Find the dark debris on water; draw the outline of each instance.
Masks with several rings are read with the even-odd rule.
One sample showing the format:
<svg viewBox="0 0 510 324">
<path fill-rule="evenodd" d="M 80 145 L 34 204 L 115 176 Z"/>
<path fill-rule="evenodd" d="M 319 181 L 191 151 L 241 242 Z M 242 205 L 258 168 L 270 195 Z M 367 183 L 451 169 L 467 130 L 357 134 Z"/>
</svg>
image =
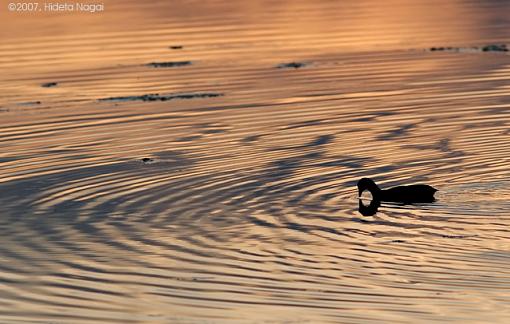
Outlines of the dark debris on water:
<svg viewBox="0 0 510 324">
<path fill-rule="evenodd" d="M 101 98 L 97 100 L 102 101 L 166 101 L 180 99 L 189 99 L 208 98 L 219 97 L 224 95 L 221 93 L 192 93 L 174 94 L 162 95 L 155 93 L 157 94 L 148 94 L 137 96 L 125 96 L 115 97 Z"/>
<path fill-rule="evenodd" d="M 476 235 L 449 235 L 445 234 L 440 236 L 443 238 L 454 239 L 462 239 L 467 238 L 476 237 Z"/>
<path fill-rule="evenodd" d="M 286 68 L 292 68 L 297 69 L 303 67 L 305 67 L 307 64 L 303 62 L 291 62 L 289 63 L 282 63 L 278 65 L 277 64 L 277 68 L 283 69 Z"/>
<path fill-rule="evenodd" d="M 43 102 L 39 101 L 30 101 L 28 102 L 22 102 L 17 104 L 21 106 L 26 106 L 39 105 Z"/>
<path fill-rule="evenodd" d="M 509 51 L 506 45 L 507 44 L 501 44 L 499 45 L 488 45 L 483 47 L 482 50 L 482 51 L 487 52 L 495 52 L 493 51 L 500 52 L 507 52 Z"/>
<path fill-rule="evenodd" d="M 468 51 L 495 52 L 508 52 L 509 50 L 506 44 L 491 44 L 480 47 L 431 47 L 430 50 L 431 51 L 461 52 Z"/>
<path fill-rule="evenodd" d="M 177 67 L 190 65 L 193 63 L 190 61 L 175 61 L 171 62 L 152 62 L 147 64 L 147 66 L 158 68 L 165 67 Z"/>
<path fill-rule="evenodd" d="M 175 50 L 179 49 L 183 49 L 183 46 L 179 45 L 172 45 L 174 46 L 169 46 L 169 48 Z"/>
<path fill-rule="evenodd" d="M 152 158 L 148 158 L 146 157 L 147 158 L 143 158 L 142 157 L 141 162 L 145 164 L 150 164 L 155 162 L 156 161 Z"/>
<path fill-rule="evenodd" d="M 59 84 L 56 82 L 47 82 L 49 83 L 45 83 L 41 84 L 41 88 L 42 87 L 48 88 L 57 86 Z"/>
</svg>

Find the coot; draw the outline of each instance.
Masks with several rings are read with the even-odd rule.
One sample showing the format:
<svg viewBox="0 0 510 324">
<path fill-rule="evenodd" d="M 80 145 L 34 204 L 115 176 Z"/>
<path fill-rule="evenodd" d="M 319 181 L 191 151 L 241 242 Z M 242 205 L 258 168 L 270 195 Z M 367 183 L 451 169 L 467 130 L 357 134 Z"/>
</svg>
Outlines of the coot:
<svg viewBox="0 0 510 324">
<path fill-rule="evenodd" d="M 438 190 L 428 185 L 420 184 L 405 186 L 400 186 L 384 190 L 380 189 L 372 179 L 368 178 L 363 178 L 358 181 L 358 192 L 360 197 L 363 191 L 367 190 L 372 194 L 373 200 L 394 202 L 411 203 L 418 203 L 422 202 L 425 203 L 435 201 L 434 194 Z"/>
</svg>

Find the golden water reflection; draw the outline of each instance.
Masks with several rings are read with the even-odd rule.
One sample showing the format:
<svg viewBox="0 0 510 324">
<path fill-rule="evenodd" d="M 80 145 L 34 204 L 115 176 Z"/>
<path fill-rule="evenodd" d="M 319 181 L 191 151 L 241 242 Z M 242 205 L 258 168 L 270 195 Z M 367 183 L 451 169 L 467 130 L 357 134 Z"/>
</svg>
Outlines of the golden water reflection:
<svg viewBox="0 0 510 324">
<path fill-rule="evenodd" d="M 116 323 L 241 322 L 442 322 L 446 321 L 508 323 L 509 203 L 509 55 L 505 52 L 482 52 L 484 44 L 509 44 L 508 4 L 500 1 L 383 1 L 258 1 L 214 1 L 105 1 L 104 13 L 12 13 L 0 9 L 0 86 L 0 207 L 0 322 Z M 423 181 L 440 189 L 437 203 L 420 205 L 381 204 L 375 213 L 360 213 L 355 184 L 362 176 L 371 176 L 385 187 Z M 150 62 L 189 62 L 183 66 L 156 68 Z M 448 51 L 429 51 L 440 46 L 455 48 Z"/>
</svg>

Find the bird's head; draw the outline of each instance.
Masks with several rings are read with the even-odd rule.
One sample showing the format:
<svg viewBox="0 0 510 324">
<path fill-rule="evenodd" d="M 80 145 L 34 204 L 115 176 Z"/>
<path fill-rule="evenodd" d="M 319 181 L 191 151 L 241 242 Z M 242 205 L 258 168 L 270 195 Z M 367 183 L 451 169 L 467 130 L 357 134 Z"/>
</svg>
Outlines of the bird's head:
<svg viewBox="0 0 510 324">
<path fill-rule="evenodd" d="M 372 195 L 373 196 L 380 190 L 376 183 L 373 180 L 369 178 L 363 178 L 358 181 L 357 185 L 358 189 L 358 196 L 360 197 L 363 192 L 363 191 L 368 190 Z"/>
</svg>

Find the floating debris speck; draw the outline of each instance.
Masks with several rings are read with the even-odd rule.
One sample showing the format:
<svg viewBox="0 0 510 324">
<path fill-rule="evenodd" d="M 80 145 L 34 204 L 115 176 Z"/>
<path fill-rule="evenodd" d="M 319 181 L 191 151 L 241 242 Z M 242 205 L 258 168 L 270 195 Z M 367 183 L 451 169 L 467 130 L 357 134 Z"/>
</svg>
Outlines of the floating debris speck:
<svg viewBox="0 0 510 324">
<path fill-rule="evenodd" d="M 151 158 L 143 158 L 142 157 L 141 162 L 145 164 L 150 164 L 155 162 L 155 160 Z"/>
<path fill-rule="evenodd" d="M 490 44 L 482 47 L 476 47 L 478 46 L 472 47 L 432 47 L 428 50 L 433 51 L 456 52 L 508 52 L 509 50 L 506 44 Z"/>
<path fill-rule="evenodd" d="M 27 102 L 24 102 L 18 103 L 18 105 L 23 106 L 39 105 L 41 104 L 41 101 L 31 101 Z"/>
<path fill-rule="evenodd" d="M 494 44 L 490 45 L 487 45 L 482 48 L 482 51 L 487 52 L 494 52 L 492 51 L 499 52 L 507 52 L 509 51 L 506 45 L 506 44 Z"/>
<path fill-rule="evenodd" d="M 47 82 L 49 83 L 45 83 L 41 84 L 41 87 L 47 87 L 45 88 L 54 87 L 58 85 L 58 83 L 56 82 Z"/>
<path fill-rule="evenodd" d="M 303 67 L 304 67 L 308 64 L 301 62 L 292 62 L 288 63 L 283 63 L 278 65 L 277 68 L 283 69 L 284 68 L 292 68 L 297 69 Z"/>
<path fill-rule="evenodd" d="M 152 62 L 147 64 L 147 66 L 159 68 L 162 67 L 177 67 L 190 65 L 193 63 L 190 61 L 176 61 L 172 62 Z"/>
<path fill-rule="evenodd" d="M 189 99 L 206 98 L 210 98 L 222 96 L 224 95 L 221 93 L 190 93 L 176 94 L 162 95 L 155 93 L 157 94 L 148 94 L 137 96 L 128 96 L 112 97 L 97 99 L 100 101 L 164 101 L 180 99 Z"/>
</svg>

